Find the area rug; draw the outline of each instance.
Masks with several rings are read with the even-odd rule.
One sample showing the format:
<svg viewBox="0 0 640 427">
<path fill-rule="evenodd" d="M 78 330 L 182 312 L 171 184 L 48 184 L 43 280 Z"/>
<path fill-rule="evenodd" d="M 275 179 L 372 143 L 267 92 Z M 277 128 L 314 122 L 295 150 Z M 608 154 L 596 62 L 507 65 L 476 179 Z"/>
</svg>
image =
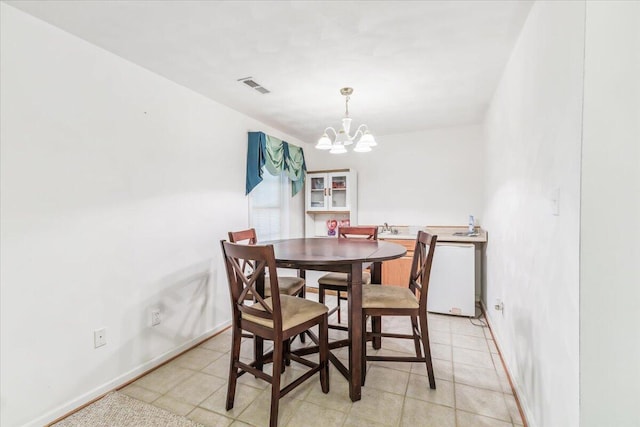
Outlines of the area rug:
<svg viewBox="0 0 640 427">
<path fill-rule="evenodd" d="M 161 426 L 174 427 L 201 427 L 203 426 L 188 419 L 165 410 L 116 392 L 111 392 L 101 399 L 55 424 L 56 427 L 83 427 L 87 426 L 98 427 L 157 427 Z"/>
</svg>

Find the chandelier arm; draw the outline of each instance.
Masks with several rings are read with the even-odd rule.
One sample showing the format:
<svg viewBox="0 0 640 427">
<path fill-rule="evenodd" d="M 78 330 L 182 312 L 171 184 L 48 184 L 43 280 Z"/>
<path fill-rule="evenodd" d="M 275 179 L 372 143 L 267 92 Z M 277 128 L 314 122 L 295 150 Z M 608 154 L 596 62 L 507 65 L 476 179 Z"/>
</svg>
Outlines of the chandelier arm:
<svg viewBox="0 0 640 427">
<path fill-rule="evenodd" d="M 331 130 L 333 132 L 334 136 L 334 141 L 337 136 L 337 131 L 332 127 L 331 126 L 327 127 L 324 131 L 325 135 L 327 132 L 327 131 Z"/>
<path fill-rule="evenodd" d="M 358 136 L 359 133 L 361 137 L 363 134 L 364 136 L 364 132 L 368 130 L 368 128 L 366 124 L 361 124 L 356 131 L 352 139 L 355 140 Z"/>
</svg>

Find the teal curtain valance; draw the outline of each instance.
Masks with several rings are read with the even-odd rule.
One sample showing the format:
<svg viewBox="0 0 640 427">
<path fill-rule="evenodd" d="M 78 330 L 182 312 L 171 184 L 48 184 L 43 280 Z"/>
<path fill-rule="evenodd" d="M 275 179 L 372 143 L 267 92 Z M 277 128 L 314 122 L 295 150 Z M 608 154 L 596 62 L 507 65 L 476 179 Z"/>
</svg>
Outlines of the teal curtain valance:
<svg viewBox="0 0 640 427">
<path fill-rule="evenodd" d="M 295 196 L 303 187 L 306 174 L 306 167 L 303 150 L 302 148 L 265 134 L 264 132 L 248 132 L 248 144 L 246 174 L 246 194 L 248 194 L 263 180 L 262 176 L 264 167 L 270 174 L 278 176 L 282 173 L 286 173 L 292 184 L 292 196 Z"/>
</svg>

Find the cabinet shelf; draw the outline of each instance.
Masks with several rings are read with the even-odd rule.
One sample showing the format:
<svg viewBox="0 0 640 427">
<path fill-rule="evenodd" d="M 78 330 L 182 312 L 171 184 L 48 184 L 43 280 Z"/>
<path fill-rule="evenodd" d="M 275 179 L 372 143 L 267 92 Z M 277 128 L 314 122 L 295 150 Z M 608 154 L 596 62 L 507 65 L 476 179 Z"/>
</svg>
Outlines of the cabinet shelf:
<svg viewBox="0 0 640 427">
<path fill-rule="evenodd" d="M 305 205 L 305 235 L 326 237 L 329 231 L 327 222 L 335 220 L 338 226 L 345 224 L 357 225 L 357 173 L 350 169 L 339 170 L 309 171 L 306 178 Z"/>
<path fill-rule="evenodd" d="M 349 210 L 307 210 L 306 213 L 309 214 L 349 214 L 352 212 Z"/>
</svg>

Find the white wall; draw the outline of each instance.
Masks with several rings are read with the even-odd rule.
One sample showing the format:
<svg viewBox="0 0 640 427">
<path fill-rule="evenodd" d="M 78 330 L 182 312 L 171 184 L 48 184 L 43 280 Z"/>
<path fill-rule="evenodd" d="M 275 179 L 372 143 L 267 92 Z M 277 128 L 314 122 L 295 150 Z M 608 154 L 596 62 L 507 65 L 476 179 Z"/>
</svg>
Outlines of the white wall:
<svg viewBox="0 0 640 427">
<path fill-rule="evenodd" d="M 229 230 L 247 227 L 247 200 L 244 195 L 247 130 L 262 130 L 291 142 L 300 142 L 6 5 L 1 4 L 1 285 L 1 425 L 42 425 L 119 384 L 229 322 L 227 286 L 220 258 L 219 242 Z M 107 346 L 93 349 L 93 329 L 107 327 Z M 149 308 L 160 307 L 164 321 L 159 327 L 149 328 Z M 291 234 L 302 235 L 302 195 L 293 200 L 299 218 Z"/>
<path fill-rule="evenodd" d="M 638 222 L 640 212 L 640 2 L 586 2 L 586 29 L 584 127 L 582 159 L 582 178 L 580 324 L 581 425 L 585 427 L 611 426 L 628 427 L 640 425 L 640 331 L 638 324 L 638 305 L 640 301 L 640 228 Z"/>
<path fill-rule="evenodd" d="M 486 252 L 486 300 L 492 308 L 497 297 L 504 301 L 504 312 L 488 311 L 489 319 L 513 379 L 530 425 L 534 427 L 577 426 L 579 421 L 579 283 L 580 159 L 584 32 L 584 2 L 536 2 L 522 30 L 492 101 L 485 120 L 486 142 L 486 208 L 483 221 L 490 234 Z M 555 189 L 559 189 L 560 205 L 559 216 L 552 215 L 552 200 Z"/>
<path fill-rule="evenodd" d="M 429 130 L 420 132 L 381 136 L 376 136 L 378 146 L 368 153 L 357 153 L 350 151 L 346 154 L 336 155 L 309 147 L 305 152 L 308 170 L 348 168 L 356 169 L 358 176 L 358 223 L 363 224 L 382 224 L 386 222 L 399 225 L 466 225 L 470 214 L 477 215 L 478 223 L 482 223 L 481 212 L 483 204 L 483 188 L 482 184 L 484 169 L 482 130 L 481 126 L 467 126 Z"/>
</svg>

